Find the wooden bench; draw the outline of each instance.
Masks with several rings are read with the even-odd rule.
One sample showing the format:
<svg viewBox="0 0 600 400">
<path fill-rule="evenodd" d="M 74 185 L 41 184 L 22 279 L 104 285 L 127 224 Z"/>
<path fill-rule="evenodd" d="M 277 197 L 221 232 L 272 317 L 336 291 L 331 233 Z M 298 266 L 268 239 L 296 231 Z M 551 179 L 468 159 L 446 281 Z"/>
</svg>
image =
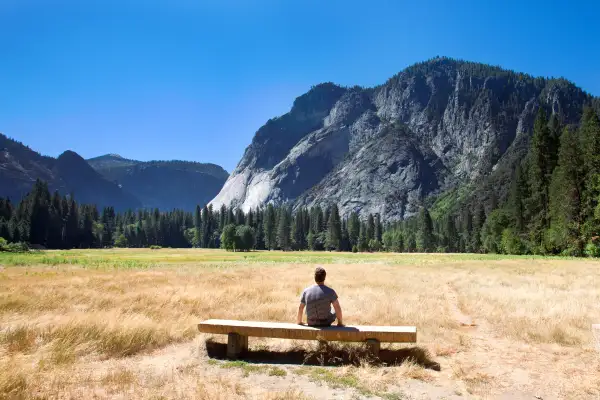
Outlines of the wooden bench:
<svg viewBox="0 0 600 400">
<path fill-rule="evenodd" d="M 416 343 L 417 335 L 416 327 L 412 326 L 350 326 L 312 327 L 290 323 L 283 323 L 248 321 L 210 319 L 198 324 L 198 330 L 203 333 L 218 334 L 228 334 L 227 357 L 235 359 L 248 350 L 248 337 L 257 337 L 278 338 L 300 340 L 317 340 L 322 343 L 329 341 L 365 342 L 373 356 L 378 357 L 381 342 L 390 343 Z"/>
</svg>

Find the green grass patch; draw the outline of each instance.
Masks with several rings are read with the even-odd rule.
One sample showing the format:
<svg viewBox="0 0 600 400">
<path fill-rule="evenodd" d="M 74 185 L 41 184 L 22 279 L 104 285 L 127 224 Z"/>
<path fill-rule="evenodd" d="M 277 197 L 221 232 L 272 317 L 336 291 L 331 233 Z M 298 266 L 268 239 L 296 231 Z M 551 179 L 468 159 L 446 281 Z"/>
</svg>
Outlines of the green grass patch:
<svg viewBox="0 0 600 400">
<path fill-rule="evenodd" d="M 224 362 L 221 366 L 221 368 L 228 369 L 234 368 L 238 368 L 242 370 L 244 377 L 248 377 L 250 373 L 266 372 L 268 368 L 266 366 L 249 364 L 249 363 L 242 361 L 238 360 L 236 361 L 232 361 Z"/>
<path fill-rule="evenodd" d="M 269 372 L 269 375 L 272 376 L 278 376 L 282 377 L 287 375 L 286 369 L 285 371 L 284 369 L 277 367 L 272 367 Z"/>
</svg>

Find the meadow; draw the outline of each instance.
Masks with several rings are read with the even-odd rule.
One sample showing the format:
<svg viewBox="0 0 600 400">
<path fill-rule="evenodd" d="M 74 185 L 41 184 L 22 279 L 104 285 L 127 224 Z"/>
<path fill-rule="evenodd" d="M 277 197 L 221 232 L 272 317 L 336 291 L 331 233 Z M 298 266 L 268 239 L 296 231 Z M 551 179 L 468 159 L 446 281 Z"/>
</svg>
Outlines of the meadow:
<svg viewBox="0 0 600 400">
<path fill-rule="evenodd" d="M 24 254 L 0 253 L 0 398 L 30 399 L 39 398 L 271 399 L 346 398 L 425 399 L 435 398 L 578 399 L 600 398 L 600 353 L 590 325 L 600 322 L 600 261 L 586 259 L 453 254 L 362 254 L 317 252 L 266 252 L 230 253 L 218 250 L 178 249 L 118 249 L 104 250 L 49 251 Z M 244 361 L 231 362 L 222 358 L 224 337 L 199 334 L 195 324 L 209 318 L 294 322 L 301 290 L 312 283 L 312 272 L 318 264 L 328 269 L 327 283 L 338 292 L 347 324 L 392 325 L 417 325 L 419 342 L 415 345 L 383 345 L 391 359 L 369 360 L 361 344 L 333 345 L 321 350 L 312 342 L 250 338 L 250 353 Z"/>
</svg>

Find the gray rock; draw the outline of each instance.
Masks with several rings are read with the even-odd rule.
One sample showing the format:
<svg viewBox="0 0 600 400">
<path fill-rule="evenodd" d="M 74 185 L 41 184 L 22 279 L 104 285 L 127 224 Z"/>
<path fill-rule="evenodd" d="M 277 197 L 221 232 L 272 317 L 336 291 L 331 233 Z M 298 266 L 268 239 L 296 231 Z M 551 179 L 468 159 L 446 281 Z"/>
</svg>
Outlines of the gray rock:
<svg viewBox="0 0 600 400">
<path fill-rule="evenodd" d="M 224 204 L 246 210 L 268 204 L 292 203 L 296 207 L 337 203 L 343 216 L 355 210 L 362 214 L 379 212 L 385 220 L 404 218 L 414 213 L 417 206 L 425 197 L 462 184 L 479 181 L 492 173 L 501 165 L 509 165 L 523 156 L 531 134 L 535 116 L 540 106 L 558 114 L 565 123 L 576 123 L 579 119 L 583 104 L 593 99 L 566 80 L 545 80 L 481 64 L 439 58 L 407 68 L 377 88 L 344 88 L 331 84 L 318 85 L 295 101 L 291 111 L 260 128 L 238 165 L 212 203 L 217 208 Z"/>
</svg>

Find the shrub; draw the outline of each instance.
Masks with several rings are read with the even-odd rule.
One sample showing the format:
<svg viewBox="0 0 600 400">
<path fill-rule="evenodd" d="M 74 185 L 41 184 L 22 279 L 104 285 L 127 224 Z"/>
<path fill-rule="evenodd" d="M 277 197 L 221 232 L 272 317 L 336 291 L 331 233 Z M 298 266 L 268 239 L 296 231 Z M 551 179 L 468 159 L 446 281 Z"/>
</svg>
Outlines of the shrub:
<svg viewBox="0 0 600 400">
<path fill-rule="evenodd" d="M 358 247 L 355 245 L 353 245 L 352 248 L 352 253 L 358 253 Z"/>
<path fill-rule="evenodd" d="M 156 245 L 151 245 L 150 248 L 152 250 L 158 250 L 162 249 L 162 246 Z"/>
<path fill-rule="evenodd" d="M 0 251 L 10 252 L 17 253 L 21 253 L 28 252 L 29 250 L 29 246 L 28 244 L 24 242 L 12 243 L 7 243 L 5 239 L 1 238 L 0 239 Z"/>
<path fill-rule="evenodd" d="M 526 249 L 524 244 L 520 237 L 516 233 L 512 228 L 507 228 L 502 231 L 501 246 L 504 253 L 510 254 L 514 254 L 519 255 L 524 253 Z"/>
<path fill-rule="evenodd" d="M 586 256 L 591 257 L 600 257 L 600 237 L 594 237 L 586 244 L 584 252 Z"/>
</svg>

